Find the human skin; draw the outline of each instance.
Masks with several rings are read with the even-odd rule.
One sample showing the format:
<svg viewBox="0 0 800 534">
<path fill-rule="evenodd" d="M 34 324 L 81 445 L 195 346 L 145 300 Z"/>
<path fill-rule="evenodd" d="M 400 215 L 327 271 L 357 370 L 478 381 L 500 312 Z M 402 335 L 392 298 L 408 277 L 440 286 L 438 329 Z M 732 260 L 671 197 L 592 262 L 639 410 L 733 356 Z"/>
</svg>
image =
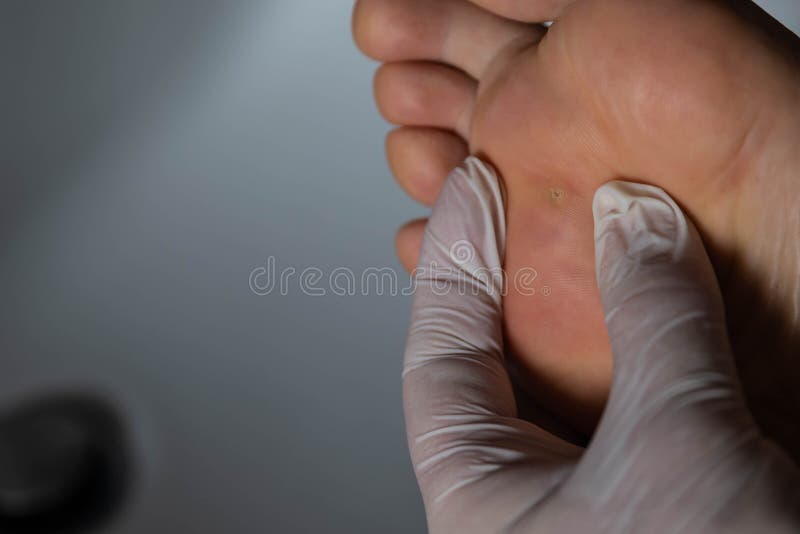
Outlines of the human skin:
<svg viewBox="0 0 800 534">
<path fill-rule="evenodd" d="M 591 432 L 605 404 L 611 379 L 611 355 L 595 279 L 591 201 L 599 185 L 618 178 L 654 184 L 668 191 L 696 223 L 712 256 L 723 294 L 737 364 L 750 405 L 765 432 L 800 460 L 800 212 L 797 208 L 800 165 L 800 64 L 797 39 L 745 2 L 698 0 L 548 0 L 358 0 L 354 16 L 354 37 L 363 53 L 384 63 L 376 73 L 375 88 L 379 109 L 389 121 L 402 126 L 387 138 L 388 160 L 398 181 L 413 198 L 432 205 L 447 172 L 470 152 L 493 164 L 506 183 L 508 233 L 505 266 L 510 280 L 522 269 L 536 269 L 539 292 L 531 296 L 512 288 L 504 302 L 506 338 L 528 388 L 538 402 L 587 434 Z M 398 253 L 408 269 L 415 265 L 424 221 L 406 225 L 397 236 Z M 556 20 L 548 32 L 530 21 Z"/>
</svg>

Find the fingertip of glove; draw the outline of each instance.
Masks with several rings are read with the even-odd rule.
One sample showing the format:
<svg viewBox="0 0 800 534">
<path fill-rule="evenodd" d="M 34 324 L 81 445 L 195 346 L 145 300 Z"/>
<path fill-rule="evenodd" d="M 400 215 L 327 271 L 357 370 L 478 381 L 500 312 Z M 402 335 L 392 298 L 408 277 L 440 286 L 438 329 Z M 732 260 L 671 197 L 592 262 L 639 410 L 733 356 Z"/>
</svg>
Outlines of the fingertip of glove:
<svg viewBox="0 0 800 534">
<path fill-rule="evenodd" d="M 448 264 L 452 263 L 461 268 L 468 268 L 472 265 L 477 268 L 490 267 L 501 267 L 505 247 L 506 225 L 505 219 L 504 190 L 498 174 L 489 164 L 475 156 L 470 156 L 450 174 L 443 187 L 427 228 L 426 235 L 428 245 L 436 244 L 439 252 L 432 255 Z M 441 254 L 456 249 L 462 251 L 468 247 L 473 251 L 466 256 L 470 260 L 465 262 L 461 255 Z M 428 257 L 425 253 L 429 247 L 423 246 L 423 256 Z"/>
<path fill-rule="evenodd" d="M 664 190 L 650 185 L 620 181 L 614 181 L 601 186 L 594 195 L 593 208 L 595 226 L 596 256 L 598 279 L 602 286 L 615 283 L 629 276 L 642 265 L 653 263 L 676 263 L 683 254 L 689 240 L 689 223 L 676 203 Z"/>
<path fill-rule="evenodd" d="M 606 183 L 599 188 L 594 195 L 593 209 L 596 226 L 611 219 L 623 217 L 634 219 L 642 213 L 634 209 L 642 204 L 647 203 L 647 212 L 660 212 L 666 215 L 673 213 L 682 213 L 671 197 L 661 188 L 645 184 L 617 180 Z"/>
</svg>

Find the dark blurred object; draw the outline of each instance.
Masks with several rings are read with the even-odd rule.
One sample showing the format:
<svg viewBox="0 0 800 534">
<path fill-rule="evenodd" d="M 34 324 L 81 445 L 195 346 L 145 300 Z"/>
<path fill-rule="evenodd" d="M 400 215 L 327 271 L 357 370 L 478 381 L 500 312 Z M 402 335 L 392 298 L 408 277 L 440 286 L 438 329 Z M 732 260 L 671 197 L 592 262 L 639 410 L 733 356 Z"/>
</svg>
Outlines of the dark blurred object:
<svg viewBox="0 0 800 534">
<path fill-rule="evenodd" d="M 107 404 L 100 400 L 75 396 L 51 397 L 15 407 L 0 414 L 0 532 L 13 534 L 85 532 L 110 518 L 120 505 L 130 481 L 129 459 L 121 420 Z"/>
</svg>

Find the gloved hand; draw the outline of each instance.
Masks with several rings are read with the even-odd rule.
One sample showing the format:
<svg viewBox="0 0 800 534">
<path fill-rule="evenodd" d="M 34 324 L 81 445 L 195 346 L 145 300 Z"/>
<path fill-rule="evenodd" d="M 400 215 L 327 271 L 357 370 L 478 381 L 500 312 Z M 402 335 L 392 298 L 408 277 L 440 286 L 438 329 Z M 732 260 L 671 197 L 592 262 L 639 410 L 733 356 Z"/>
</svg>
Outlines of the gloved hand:
<svg viewBox="0 0 800 534">
<path fill-rule="evenodd" d="M 603 418 L 588 448 L 584 450 L 518 418 L 512 387 L 504 365 L 502 330 L 503 259 L 505 234 L 503 191 L 495 173 L 477 158 L 470 158 L 448 178 L 427 228 L 416 275 L 416 289 L 404 368 L 404 404 L 411 457 L 423 495 L 431 533 L 555 532 L 562 533 L 761 532 L 800 532 L 800 474 L 791 461 L 764 439 L 749 414 L 738 383 L 728 343 L 721 298 L 712 267 L 696 229 L 667 194 L 656 187 L 612 181 L 598 190 L 594 200 L 597 275 L 614 356 L 613 388 Z"/>
</svg>

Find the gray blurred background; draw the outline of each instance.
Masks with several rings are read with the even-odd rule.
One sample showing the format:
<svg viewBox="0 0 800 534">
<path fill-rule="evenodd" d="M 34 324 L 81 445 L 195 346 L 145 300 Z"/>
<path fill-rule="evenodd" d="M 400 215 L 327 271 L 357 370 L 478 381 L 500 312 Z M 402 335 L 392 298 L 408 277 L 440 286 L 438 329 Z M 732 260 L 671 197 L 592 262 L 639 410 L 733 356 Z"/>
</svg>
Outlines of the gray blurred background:
<svg viewBox="0 0 800 534">
<path fill-rule="evenodd" d="M 250 274 L 274 256 L 277 269 L 317 267 L 326 273 L 341 266 L 360 274 L 367 267 L 392 267 L 405 282 L 393 253 L 393 235 L 399 223 L 425 213 L 396 188 L 384 163 L 383 138 L 388 128 L 373 109 L 371 90 L 372 63 L 358 55 L 349 36 L 351 0 L 159 0 L 71 1 L 0 0 L 0 406 L 62 389 L 90 391 L 109 399 L 125 416 L 137 471 L 128 501 L 107 533 L 424 532 L 424 516 L 406 452 L 400 397 L 401 358 L 410 301 L 408 297 L 376 294 L 316 297 L 304 294 L 296 277 L 285 294 L 256 295 L 250 288 Z M 796 32 L 800 29 L 800 4 L 795 0 L 759 1 Z"/>
</svg>

